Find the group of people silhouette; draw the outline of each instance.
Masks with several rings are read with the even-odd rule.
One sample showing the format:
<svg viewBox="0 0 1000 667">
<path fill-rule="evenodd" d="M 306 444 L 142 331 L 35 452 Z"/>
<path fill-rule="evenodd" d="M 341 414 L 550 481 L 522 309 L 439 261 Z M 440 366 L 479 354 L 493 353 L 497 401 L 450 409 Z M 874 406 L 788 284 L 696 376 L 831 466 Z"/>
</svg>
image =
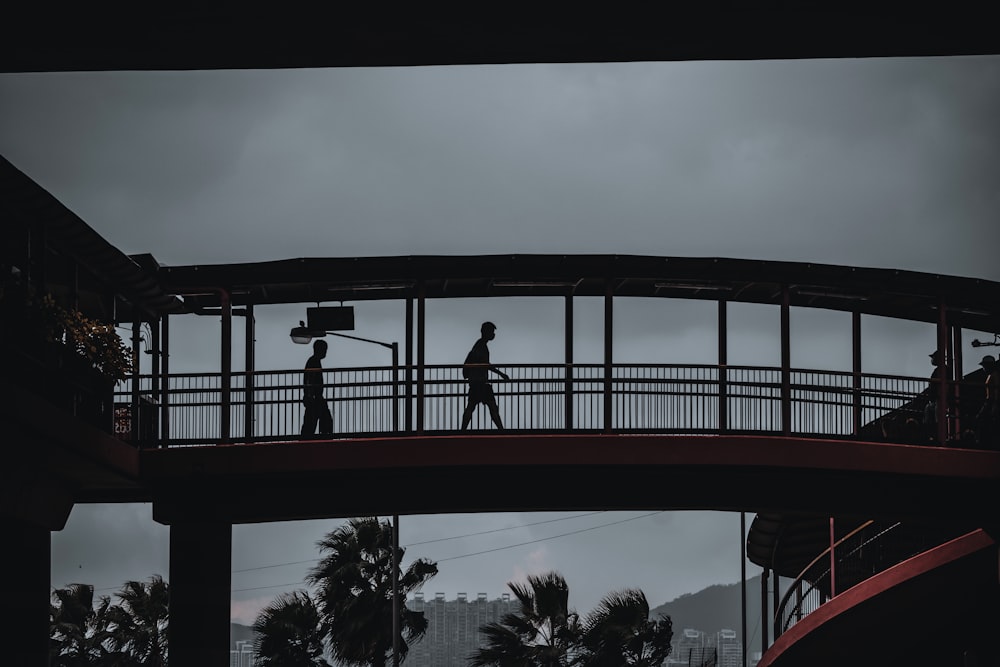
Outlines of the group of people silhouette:
<svg viewBox="0 0 1000 667">
<path fill-rule="evenodd" d="M 467 355 L 463 365 L 463 377 L 469 382 L 468 401 L 463 413 L 461 427 L 462 431 L 468 429 L 476 408 L 480 404 L 486 405 L 496 429 L 504 429 L 496 398 L 488 378 L 490 371 L 505 379 L 509 379 L 508 375 L 490 362 L 488 343 L 495 338 L 497 326 L 488 320 L 481 325 L 481 335 Z M 303 404 L 305 409 L 301 435 L 310 436 L 319 433 L 325 435 L 333 432 L 332 414 L 323 392 L 322 361 L 326 356 L 329 347 L 324 340 L 316 340 L 313 344 L 313 353 L 305 363 L 303 386 Z"/>
<path fill-rule="evenodd" d="M 966 380 L 974 384 L 967 384 L 961 391 L 961 402 L 956 401 L 960 394 L 948 391 L 947 413 L 962 419 L 962 431 L 949 440 L 949 444 L 965 447 L 974 447 L 996 449 L 1000 443 L 1000 366 L 993 355 L 984 355 L 979 363 L 982 370 L 981 381 L 978 372 Z M 929 355 L 931 364 L 934 368 L 923 400 L 922 417 L 919 423 L 912 417 L 903 419 L 895 415 L 888 415 L 882 420 L 883 434 L 890 440 L 912 444 L 938 443 L 939 390 L 944 373 L 944 360 L 939 352 L 935 351 Z"/>
</svg>

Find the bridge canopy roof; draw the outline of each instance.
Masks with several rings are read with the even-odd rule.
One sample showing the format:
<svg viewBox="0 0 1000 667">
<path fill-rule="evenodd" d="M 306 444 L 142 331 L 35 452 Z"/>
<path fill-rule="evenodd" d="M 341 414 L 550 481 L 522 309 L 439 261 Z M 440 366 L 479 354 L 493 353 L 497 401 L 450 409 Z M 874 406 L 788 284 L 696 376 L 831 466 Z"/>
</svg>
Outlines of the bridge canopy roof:
<svg viewBox="0 0 1000 667">
<path fill-rule="evenodd" d="M 220 305 L 217 288 L 230 290 L 233 304 L 307 303 L 409 298 L 422 294 L 427 298 L 523 296 L 613 296 L 687 298 L 780 305 L 784 286 L 789 286 L 789 305 L 848 311 L 926 322 L 938 322 L 938 307 L 944 301 L 952 324 L 987 333 L 1000 330 L 1000 283 L 979 279 L 895 270 L 808 263 L 718 258 L 695 258 L 622 255 L 517 255 L 367 257 L 363 258 L 302 258 L 256 263 L 160 267 L 157 272 L 164 292 L 184 295 L 186 310 L 197 313 Z"/>
</svg>

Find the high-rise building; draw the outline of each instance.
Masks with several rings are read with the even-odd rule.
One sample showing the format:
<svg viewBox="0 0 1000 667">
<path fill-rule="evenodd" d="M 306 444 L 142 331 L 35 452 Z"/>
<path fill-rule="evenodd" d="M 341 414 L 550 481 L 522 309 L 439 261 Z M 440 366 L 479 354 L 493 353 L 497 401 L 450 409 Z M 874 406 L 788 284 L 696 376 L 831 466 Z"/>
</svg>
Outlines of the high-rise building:
<svg viewBox="0 0 1000 667">
<path fill-rule="evenodd" d="M 716 641 L 717 663 L 718 667 L 742 667 L 743 651 L 742 643 L 734 630 L 728 629 L 722 629 L 716 633 Z"/>
<path fill-rule="evenodd" d="M 234 642 L 234 647 L 230 652 L 230 667 L 254 667 L 256 661 L 253 650 L 253 644 L 249 641 L 242 640 Z"/>
<path fill-rule="evenodd" d="M 410 646 L 409 651 L 404 663 L 408 667 L 464 667 L 470 654 L 483 646 L 479 628 L 489 622 L 497 622 L 506 614 L 517 610 L 517 606 L 508 593 L 489 601 L 486 593 L 478 593 L 475 600 L 469 600 L 466 593 L 458 593 L 456 599 L 447 602 L 444 593 L 436 593 L 433 599 L 427 601 L 422 593 L 415 593 L 413 600 L 407 600 L 406 605 L 409 610 L 423 612 L 428 622 L 427 632 L 422 640 Z"/>
<path fill-rule="evenodd" d="M 714 655 L 715 648 L 706 633 L 697 629 L 685 628 L 682 632 L 676 635 L 671 643 L 673 648 L 666 663 L 667 667 L 699 667 L 712 664 L 711 660 Z"/>
</svg>

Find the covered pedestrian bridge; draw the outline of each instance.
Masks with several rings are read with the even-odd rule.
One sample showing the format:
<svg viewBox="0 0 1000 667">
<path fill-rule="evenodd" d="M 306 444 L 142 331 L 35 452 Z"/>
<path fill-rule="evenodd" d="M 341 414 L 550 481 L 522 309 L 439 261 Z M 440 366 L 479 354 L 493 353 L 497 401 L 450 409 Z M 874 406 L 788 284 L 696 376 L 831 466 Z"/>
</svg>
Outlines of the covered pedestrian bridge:
<svg viewBox="0 0 1000 667">
<path fill-rule="evenodd" d="M 1000 331 L 999 286 L 989 281 L 882 269 L 728 259 L 601 255 L 508 255 L 302 259 L 235 265 L 161 266 L 150 256 L 141 257 L 171 305 L 132 330 L 149 330 L 149 341 L 132 341 L 135 349 L 152 344 L 150 371 L 117 386 L 115 423 L 121 436 L 138 448 L 140 483 L 115 489 L 81 486 L 79 499 L 93 501 L 118 497 L 153 500 L 157 519 L 171 524 L 212 513 L 221 521 L 240 522 L 362 514 L 585 508 L 704 508 L 820 514 L 951 515 L 955 512 L 985 515 L 990 487 L 1000 475 L 998 455 L 968 437 L 983 399 L 982 371 L 962 375 L 963 331 Z M 458 430 L 468 390 L 459 364 L 427 364 L 428 305 L 433 299 L 543 297 L 561 309 L 563 357 L 547 364 L 502 364 L 510 379 L 492 379 L 506 429 L 499 433 L 481 408 L 469 432 Z M 301 436 L 303 370 L 256 369 L 255 312 L 275 303 L 299 303 L 352 337 L 347 309 L 377 300 L 402 301 L 403 335 L 381 367 L 336 366 L 323 370 L 326 395 L 333 406 L 334 428 L 330 436 Z M 712 305 L 717 364 L 618 363 L 615 358 L 615 305 L 630 298 L 703 300 Z M 945 355 L 941 379 L 865 372 L 861 321 L 870 315 L 928 323 Z M 791 366 L 793 310 L 815 308 L 850 313 L 852 353 L 849 368 L 800 368 Z M 729 309 L 737 302 L 772 305 L 782 364 L 774 366 L 731 365 L 728 352 L 742 332 L 730 326 Z M 219 372 L 171 373 L 171 327 L 187 316 L 219 320 Z M 599 297 L 603 313 L 603 361 L 579 364 L 574 357 L 574 303 L 584 297 Z M 517 480 L 520 494 L 456 494 L 456 485 L 496 488 Z M 234 359 L 233 321 L 242 318 L 244 359 Z"/>
<path fill-rule="evenodd" d="M 47 664 L 50 531 L 62 528 L 75 502 L 153 502 L 157 518 L 171 525 L 171 657 L 180 664 L 226 664 L 232 523 L 352 514 L 517 509 L 717 508 L 758 512 L 748 547 L 753 562 L 808 584 L 802 598 L 779 600 L 762 617 L 785 633 L 766 664 L 819 664 L 837 639 L 865 627 L 892 636 L 887 620 L 927 607 L 974 614 L 970 600 L 993 606 L 987 630 L 996 628 L 996 542 L 979 531 L 900 573 L 892 570 L 868 587 L 876 605 L 856 605 L 861 595 L 837 597 L 809 622 L 809 600 L 834 596 L 833 567 L 822 570 L 822 558 L 845 551 L 857 568 L 845 580 L 872 574 L 873 535 L 899 535 L 899 519 L 944 522 L 953 530 L 996 525 L 995 491 L 1000 483 L 1000 453 L 973 448 L 964 436 L 981 397 L 981 376 L 962 374 L 970 332 L 1000 332 L 1000 285 L 989 281 L 879 269 L 709 258 L 541 256 L 303 259 L 225 266 L 160 267 L 151 256 L 127 257 L 3 159 L 0 163 L 0 206 L 5 224 L 0 252 L 5 287 L 0 335 L 5 355 L 0 391 L 5 447 L 0 504 L 11 548 L 3 551 L 17 617 L 4 624 L 16 664 Z M 306 19 L 296 10 L 116 10 L 89 6 L 55 12 L 21 8 L 7 11 L 16 30 L 0 47 L 0 71 L 45 71 L 431 65 L 484 63 L 803 58 L 997 54 L 998 34 L 982 9 L 954 3 L 928 10 L 879 1 L 873 7 L 674 7 L 635 14 L 632 10 L 480 16 L 331 8 Z M 324 377 L 339 421 L 327 440 L 301 440 L 301 370 L 258 368 L 252 353 L 234 373 L 232 317 L 244 317 L 252 344 L 255 307 L 278 303 L 357 302 L 385 298 L 404 299 L 406 324 L 398 362 L 374 368 L 329 368 Z M 512 381 L 495 383 L 508 431 L 499 435 L 482 422 L 467 433 L 456 432 L 465 389 L 458 367 L 426 363 L 426 302 L 441 297 L 549 296 L 564 299 L 566 353 L 550 363 L 507 366 Z M 11 304 L 15 279 L 53 293 L 89 316 L 149 332 L 130 341 L 135 357 L 152 350 L 150 371 L 112 388 L 22 331 L 22 312 Z M 710 364 L 621 363 L 613 357 L 615 303 L 630 297 L 699 299 L 717 303 L 718 357 Z M 931 323 L 944 361 L 939 379 L 866 372 L 860 321 L 868 315 Z M 792 367 L 790 313 L 794 307 L 846 311 L 852 318 L 852 363 L 842 369 Z M 769 304 L 777 307 L 781 363 L 740 366 L 729 363 L 731 303 Z M 171 372 L 170 320 L 197 315 L 221 322 L 220 368 L 204 373 Z M 573 360 L 574 299 L 587 296 L 605 300 L 604 356 L 597 364 Z M 893 656 L 851 654 L 845 658 L 860 665 L 893 662 Z M 925 415 L 932 402 L 933 427 L 914 430 L 909 419 Z M 920 573 L 950 572 L 921 587 Z M 515 482 L 519 493 L 493 491 Z"/>
<path fill-rule="evenodd" d="M 1000 453 L 968 436 L 983 400 L 983 372 L 963 373 L 963 355 L 1000 328 L 1000 285 L 991 281 L 883 269 L 734 259 L 604 255 L 423 256 L 305 259 L 230 265 L 162 266 L 151 255 L 125 256 L 11 165 L 3 162 L 0 185 L 12 225 L 6 231 L 2 332 L 5 352 L 0 401 L 7 439 L 1 506 L 20 550 L 11 553 L 9 566 L 23 573 L 14 596 L 25 603 L 26 653 L 45 654 L 41 620 L 47 617 L 49 530 L 61 530 L 75 502 L 152 502 L 155 518 L 171 527 L 171 653 L 223 660 L 229 612 L 231 530 L 234 523 L 373 514 L 595 509 L 714 509 L 757 512 L 748 551 L 753 561 L 786 577 L 804 573 L 819 597 L 833 592 L 813 566 L 829 543 L 907 525 L 945 524 L 949 531 L 996 526 L 995 490 L 1000 484 Z M 506 428 L 500 433 L 480 413 L 469 431 L 458 430 L 467 390 L 460 363 L 434 364 L 427 359 L 430 302 L 451 299 L 493 300 L 538 297 L 556 305 L 563 353 L 545 363 L 502 364 L 510 378 L 493 382 Z M 303 370 L 261 368 L 257 362 L 256 317 L 271 305 L 298 304 L 300 309 L 334 307 L 296 333 L 365 337 L 349 327 L 348 308 L 386 300 L 399 302 L 401 336 L 380 366 L 330 365 L 322 376 L 336 419 L 328 436 L 301 437 Z M 708 362 L 617 360 L 615 308 L 636 297 L 656 304 L 679 300 L 702 301 L 716 357 Z M 142 370 L 115 384 L 39 334 L 38 293 L 134 332 L 129 345 Z M 867 371 L 862 321 L 871 316 L 924 324 L 931 347 L 945 352 L 935 377 Z M 793 367 L 793 314 L 802 308 L 842 312 L 849 321 L 850 356 L 846 367 Z M 763 304 L 774 320 L 778 363 L 732 364 L 730 351 L 743 332 L 729 315 L 741 304 Z M 182 318 L 215 323 L 219 338 L 199 340 L 199 359 L 207 348 L 219 364 L 200 373 L 175 372 L 186 354 L 175 340 Z M 584 297 L 601 311 L 599 359 L 578 361 L 574 313 Z M 784 629 L 809 610 L 801 604 L 775 601 L 772 627 Z M 831 516 L 837 521 L 828 540 L 821 527 Z"/>
</svg>

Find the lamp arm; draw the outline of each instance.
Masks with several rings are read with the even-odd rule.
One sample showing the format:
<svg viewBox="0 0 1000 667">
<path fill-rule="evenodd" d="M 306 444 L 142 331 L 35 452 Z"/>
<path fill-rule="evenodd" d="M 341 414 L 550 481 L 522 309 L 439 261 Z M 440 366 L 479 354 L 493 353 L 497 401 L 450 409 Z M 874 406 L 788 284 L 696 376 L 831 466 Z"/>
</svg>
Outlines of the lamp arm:
<svg viewBox="0 0 1000 667">
<path fill-rule="evenodd" d="M 324 333 L 331 335 L 375 344 L 385 347 L 385 348 L 392 349 L 393 345 L 392 344 L 356 336 L 339 333 L 331 331 L 327 331 Z"/>
</svg>

